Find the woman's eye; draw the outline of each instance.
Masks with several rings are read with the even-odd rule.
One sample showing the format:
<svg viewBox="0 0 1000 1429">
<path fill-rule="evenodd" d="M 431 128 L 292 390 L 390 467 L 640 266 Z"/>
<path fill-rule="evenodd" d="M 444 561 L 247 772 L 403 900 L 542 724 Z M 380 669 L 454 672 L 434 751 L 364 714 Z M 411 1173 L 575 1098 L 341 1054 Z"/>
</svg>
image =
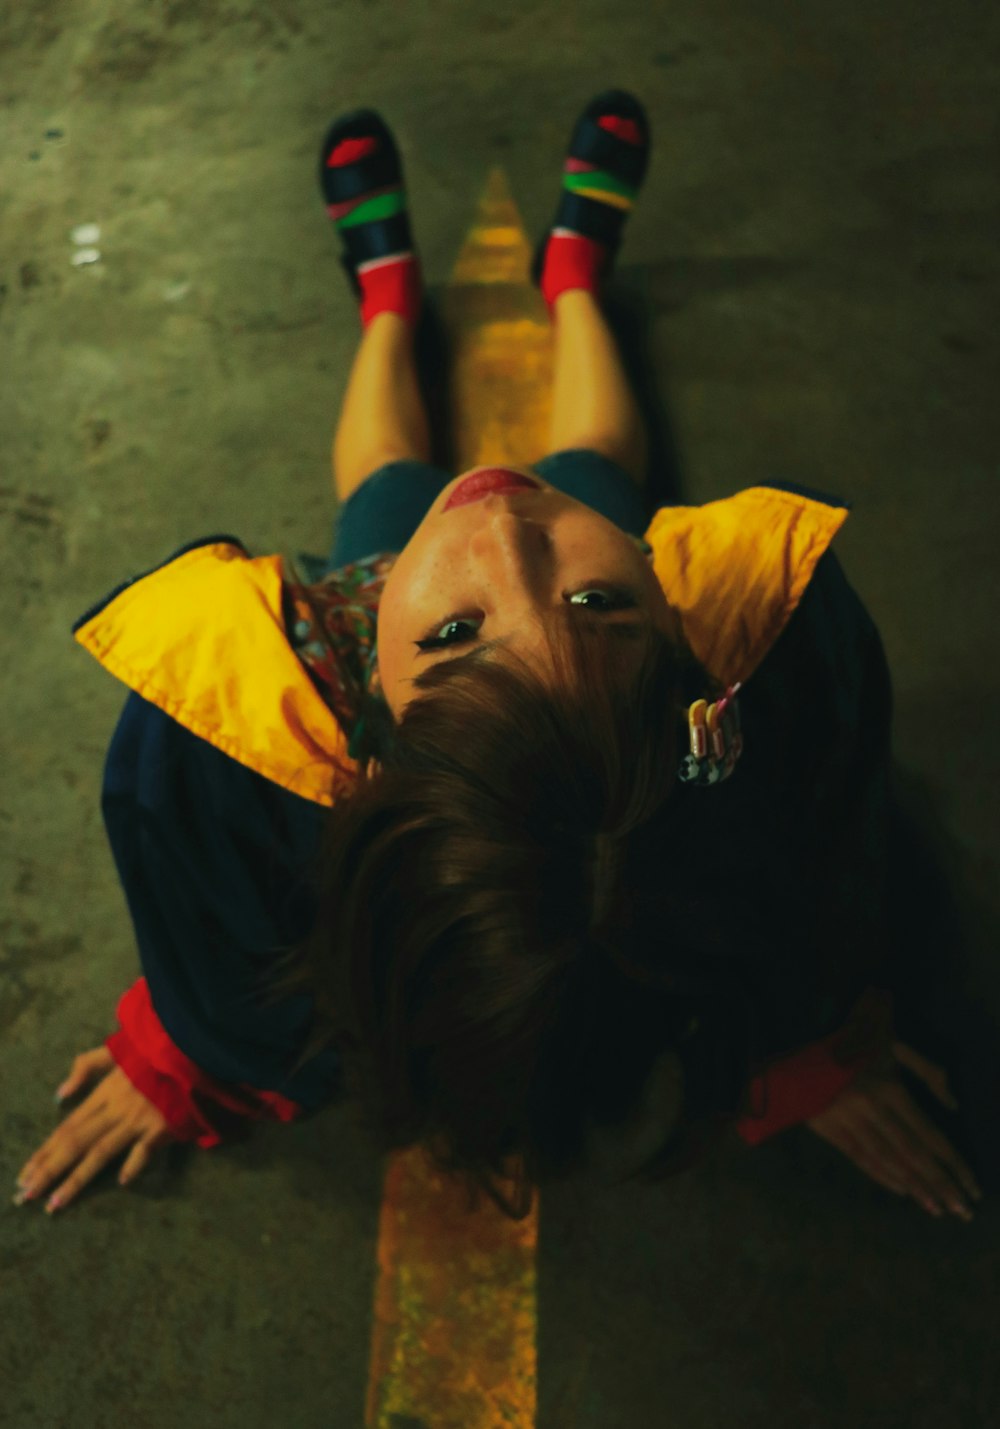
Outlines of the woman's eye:
<svg viewBox="0 0 1000 1429">
<path fill-rule="evenodd" d="M 421 640 L 413 642 L 422 650 L 441 648 L 469 643 L 470 637 L 451 639 L 441 637 L 438 632 L 450 626 L 471 626 L 472 622 L 456 615 L 449 617 Z M 596 609 L 617 609 L 635 605 L 635 600 L 630 591 L 614 590 L 607 591 L 599 588 L 588 587 L 571 595 L 570 600 L 578 596 L 599 595 L 607 604 Z"/>
<path fill-rule="evenodd" d="M 416 642 L 419 649 L 427 649 L 440 648 L 451 645 L 467 643 L 464 639 L 448 639 L 432 636 Z M 455 626 L 470 625 L 470 622 L 454 617 L 444 622 L 442 626 L 437 627 L 439 630 Z"/>
</svg>

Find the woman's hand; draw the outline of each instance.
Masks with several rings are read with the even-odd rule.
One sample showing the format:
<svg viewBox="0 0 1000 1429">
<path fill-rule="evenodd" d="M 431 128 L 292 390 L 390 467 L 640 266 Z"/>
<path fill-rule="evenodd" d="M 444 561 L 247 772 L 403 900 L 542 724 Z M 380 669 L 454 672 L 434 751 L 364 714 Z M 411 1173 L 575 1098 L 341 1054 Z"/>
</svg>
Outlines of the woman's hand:
<svg viewBox="0 0 1000 1429">
<path fill-rule="evenodd" d="M 913 1196 L 930 1214 L 941 1216 L 940 1201 L 966 1220 L 973 1218 L 962 1196 L 962 1188 L 977 1200 L 983 1196 L 974 1175 L 943 1134 L 925 1116 L 901 1082 L 897 1061 L 917 1074 L 943 1103 L 954 1110 L 958 1107 L 948 1088 L 946 1073 L 902 1042 L 891 1043 L 892 1055 L 860 1075 L 824 1112 L 805 1121 L 812 1130 L 838 1148 L 874 1181 L 897 1194 Z"/>
<path fill-rule="evenodd" d="M 16 1205 L 39 1196 L 68 1168 L 76 1167 L 45 1207 L 48 1211 L 67 1204 L 119 1151 L 132 1147 L 118 1180 L 122 1185 L 145 1168 L 157 1146 L 174 1139 L 162 1114 L 136 1089 L 115 1061 L 104 1044 L 75 1058 L 70 1076 L 59 1091 L 69 1096 L 101 1073 L 115 1067 L 26 1163 L 17 1180 L 24 1194 L 15 1198 Z"/>
</svg>

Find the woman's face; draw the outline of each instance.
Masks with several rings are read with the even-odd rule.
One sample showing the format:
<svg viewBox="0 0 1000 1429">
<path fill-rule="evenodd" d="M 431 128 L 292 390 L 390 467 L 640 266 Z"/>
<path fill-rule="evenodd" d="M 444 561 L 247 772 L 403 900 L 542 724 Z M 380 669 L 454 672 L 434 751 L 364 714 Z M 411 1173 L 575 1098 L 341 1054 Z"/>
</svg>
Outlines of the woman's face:
<svg viewBox="0 0 1000 1429">
<path fill-rule="evenodd" d="M 651 621 L 679 642 L 683 635 L 679 614 L 668 603 L 648 557 L 628 534 L 587 505 L 546 484 L 532 469 L 513 467 L 538 481 L 539 488 L 496 492 L 445 511 L 444 505 L 465 472 L 444 487 L 399 555 L 386 580 L 377 614 L 377 668 L 375 681 L 397 721 L 414 694 L 411 681 L 437 661 L 470 651 L 476 644 L 497 640 L 544 670 L 550 666 L 545 633 L 553 611 L 563 602 L 610 622 Z M 414 642 L 439 636 L 450 643 L 441 648 L 422 652 Z M 616 589 L 629 594 L 634 604 L 619 610 Z M 501 647 L 486 657 L 503 659 Z"/>
</svg>

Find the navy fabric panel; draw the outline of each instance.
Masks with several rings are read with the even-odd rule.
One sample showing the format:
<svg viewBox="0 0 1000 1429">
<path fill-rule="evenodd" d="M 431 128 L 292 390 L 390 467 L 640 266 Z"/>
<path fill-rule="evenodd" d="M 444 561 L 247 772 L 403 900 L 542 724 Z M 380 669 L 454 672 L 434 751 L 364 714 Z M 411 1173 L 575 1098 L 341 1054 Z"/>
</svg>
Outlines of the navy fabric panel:
<svg viewBox="0 0 1000 1429">
<path fill-rule="evenodd" d="M 745 750 L 731 779 L 708 790 L 679 785 L 674 797 L 676 828 L 671 824 L 661 856 L 664 879 L 725 906 L 732 921 L 732 941 L 759 982 L 755 1001 L 761 1020 L 765 1057 L 780 1057 L 836 1030 L 868 983 L 881 984 L 889 932 L 885 862 L 892 699 L 890 676 L 878 630 L 845 576 L 834 551 L 827 549 L 786 628 L 739 694 Z M 693 949 L 691 972 L 697 972 L 698 949 Z"/>
<path fill-rule="evenodd" d="M 312 1000 L 303 995 L 264 1007 L 256 1005 L 258 981 L 279 949 L 306 934 L 313 910 L 298 873 L 313 855 L 326 809 L 277 786 L 185 729 L 153 704 L 130 692 L 109 748 L 104 775 L 102 810 L 111 848 L 135 928 L 140 958 L 155 1010 L 174 1043 L 203 1070 L 217 1079 L 278 1092 L 313 1110 L 329 1101 L 340 1087 L 340 1056 L 331 1048 L 314 1057 L 291 1079 L 286 1073 L 304 1046 Z"/>
</svg>

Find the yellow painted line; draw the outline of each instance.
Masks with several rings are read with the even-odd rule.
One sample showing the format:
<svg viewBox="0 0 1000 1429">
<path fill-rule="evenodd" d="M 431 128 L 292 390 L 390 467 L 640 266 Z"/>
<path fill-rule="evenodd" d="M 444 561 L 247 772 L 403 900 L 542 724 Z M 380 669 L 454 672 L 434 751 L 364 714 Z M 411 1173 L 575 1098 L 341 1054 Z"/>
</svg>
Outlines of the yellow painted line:
<svg viewBox="0 0 1000 1429">
<path fill-rule="evenodd" d="M 536 1409 L 536 1282 L 537 1209 L 523 1222 L 510 1221 L 486 1197 L 476 1213 L 467 1213 L 465 1194 L 452 1180 L 435 1171 L 422 1149 L 417 1148 L 389 1157 L 380 1218 L 373 1341 L 365 1422 L 372 1429 L 418 1429 L 534 1429 Z"/>
<path fill-rule="evenodd" d="M 536 1261 L 539 1197 L 524 1222 L 511 1221 L 483 1194 L 479 1210 L 468 1213 L 464 1185 L 436 1171 L 422 1147 L 388 1157 L 378 1235 L 378 1260 L 365 1424 L 370 1429 L 535 1429 L 537 1390 Z M 551 329 L 545 303 L 528 276 L 534 243 L 526 233 L 501 169 L 492 169 L 440 304 L 453 355 L 450 406 L 454 421 L 456 473 L 489 462 L 533 463 L 546 454 L 551 408 Z"/>
</svg>

